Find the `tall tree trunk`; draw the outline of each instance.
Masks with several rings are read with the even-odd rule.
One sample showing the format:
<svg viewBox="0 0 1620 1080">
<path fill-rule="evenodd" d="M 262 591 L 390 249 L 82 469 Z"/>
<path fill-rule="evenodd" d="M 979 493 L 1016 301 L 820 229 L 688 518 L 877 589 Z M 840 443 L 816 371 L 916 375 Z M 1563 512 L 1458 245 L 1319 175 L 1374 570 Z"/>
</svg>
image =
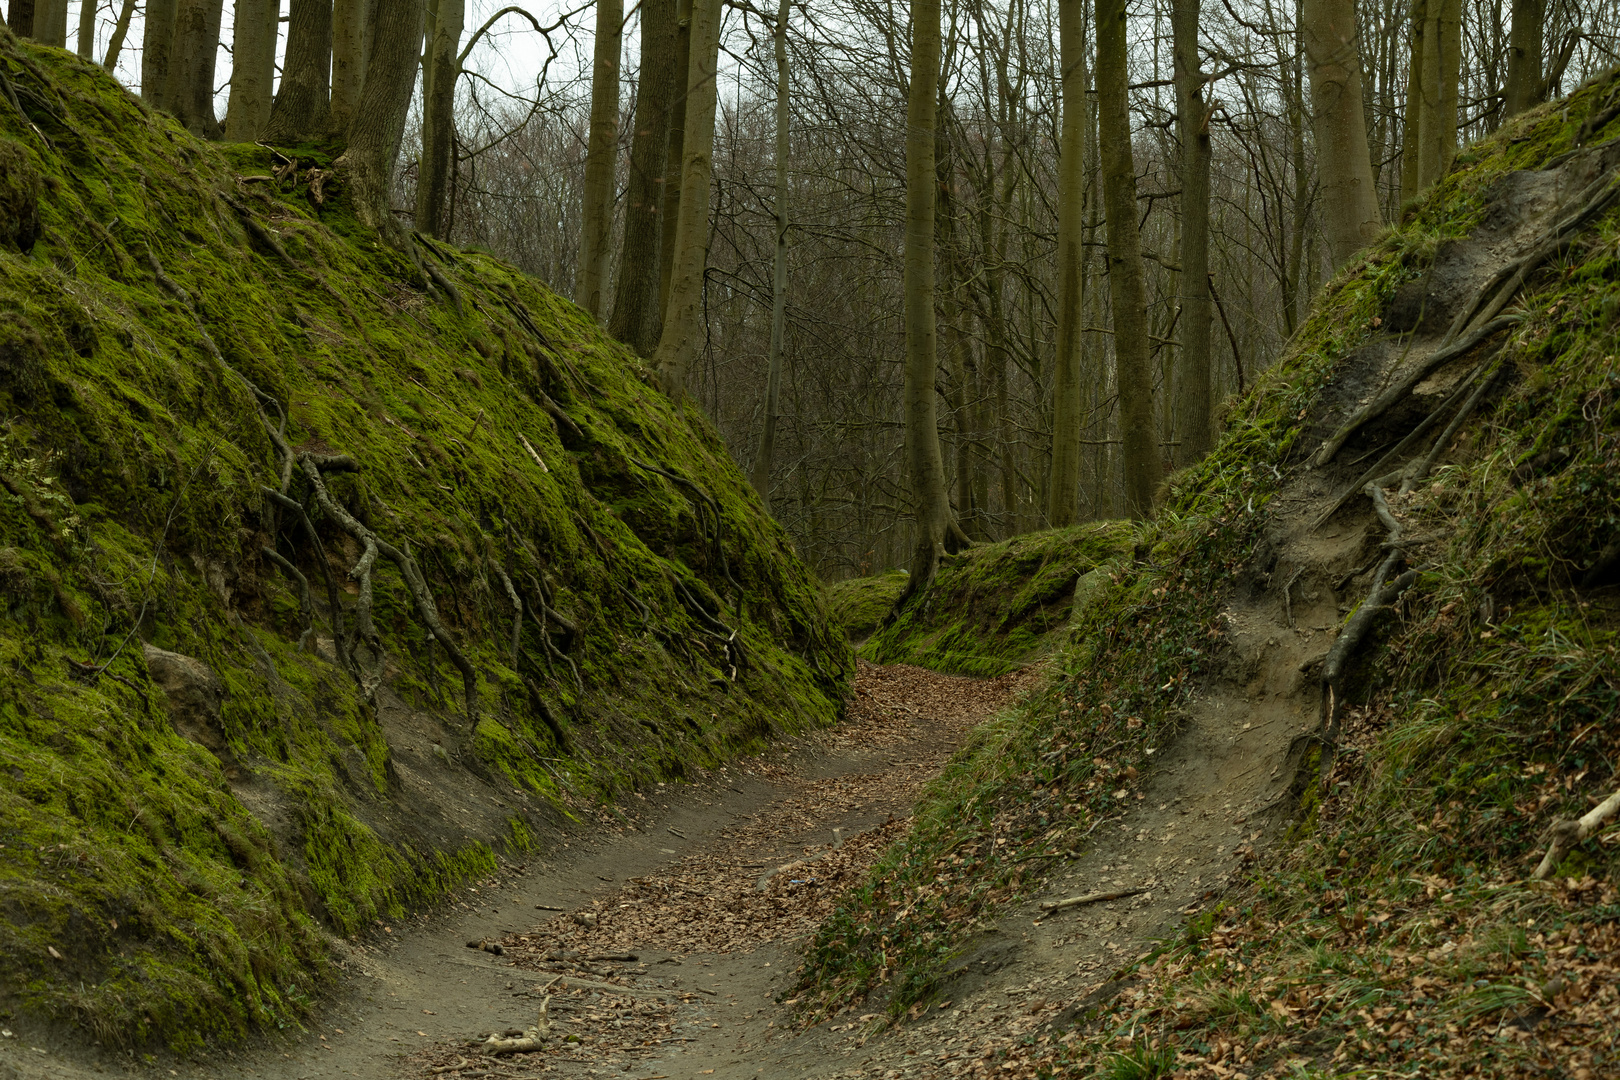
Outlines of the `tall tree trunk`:
<svg viewBox="0 0 1620 1080">
<path fill-rule="evenodd" d="M 21 37 L 33 38 L 36 6 L 35 0 L 12 0 L 8 7 L 7 16 L 7 24 L 14 33 Z"/>
<path fill-rule="evenodd" d="M 772 320 L 768 361 L 767 388 L 761 439 L 752 479 L 755 487 L 768 506 L 780 396 L 780 379 L 783 362 L 787 281 L 788 177 L 789 131 L 789 75 L 786 36 L 791 0 L 779 0 L 776 25 L 774 29 L 774 48 L 777 76 L 775 170 L 775 217 L 776 231 L 773 274 Z"/>
<path fill-rule="evenodd" d="M 330 108 L 328 126 L 335 135 L 343 136 L 352 120 L 364 79 L 367 31 L 373 0 L 333 0 L 332 23 Z M 435 26 L 442 17 L 435 12 L 430 18 L 429 27 Z M 462 15 L 456 20 L 458 24 L 456 35 L 459 40 Z M 464 12 L 464 0 L 457 7 Z M 424 71 L 425 84 L 429 77 Z"/>
<path fill-rule="evenodd" d="M 1097 0 L 1097 84 L 1110 287 L 1114 320 L 1114 344 L 1126 512 L 1132 519 L 1143 520 L 1151 515 L 1153 498 L 1162 468 L 1153 415 L 1145 282 L 1136 214 L 1136 184 L 1127 99 L 1128 53 L 1125 0 Z"/>
<path fill-rule="evenodd" d="M 952 523 L 937 427 L 937 350 L 934 261 L 936 177 L 935 147 L 940 58 L 940 0 L 911 0 L 912 27 L 911 68 L 907 110 L 905 223 L 903 268 L 903 314 L 906 343 L 903 388 L 903 422 L 907 465 L 916 522 L 915 546 L 904 600 L 925 590 L 934 578 Z"/>
<path fill-rule="evenodd" d="M 281 81 L 274 99 L 264 137 L 267 142 L 286 144 L 316 139 L 327 131 L 330 108 L 329 76 L 332 35 L 332 0 L 291 0 L 287 43 Z M 420 0 L 404 0 L 399 16 L 421 19 Z M 390 9 L 387 17 L 393 17 L 395 4 L 390 0 L 377 6 Z M 377 19 L 385 17 L 383 11 L 377 11 Z M 412 45 L 413 58 L 417 46 Z"/>
<path fill-rule="evenodd" d="M 663 322 L 668 316 L 668 306 L 678 231 L 685 159 L 684 145 L 687 107 L 686 93 L 690 82 L 693 0 L 676 0 L 675 58 L 675 97 L 670 109 L 665 168 L 669 178 L 665 185 L 661 229 L 659 294 L 655 336 L 661 337 Z"/>
<path fill-rule="evenodd" d="M 373 14 L 372 50 L 344 153 L 334 165 L 347 176 L 353 208 L 361 223 L 379 231 L 388 242 L 403 250 L 410 250 L 410 239 L 392 213 L 390 200 L 393 174 L 418 71 L 425 9 L 422 0 L 387 0 L 376 4 Z"/>
<path fill-rule="evenodd" d="M 430 0 L 435 15 L 430 25 L 423 77 L 423 116 L 421 128 L 421 154 L 416 195 L 416 230 L 443 240 L 448 227 L 447 210 L 454 145 L 454 104 L 460 69 L 458 58 L 464 26 L 465 0 Z"/>
<path fill-rule="evenodd" d="M 77 33 L 76 51 L 78 56 L 86 60 L 93 60 L 97 7 L 96 0 L 81 0 Z"/>
<path fill-rule="evenodd" d="M 1318 173 L 1324 206 L 1325 228 L 1334 266 L 1340 266 L 1376 236 L 1381 226 L 1364 121 L 1355 0 L 1302 0 L 1301 25 L 1308 65 Z"/>
<path fill-rule="evenodd" d="M 36 0 L 34 12 L 34 38 L 41 44 L 65 48 L 67 37 L 67 0 Z"/>
<path fill-rule="evenodd" d="M 104 70 L 111 72 L 115 69 L 129 30 L 137 0 L 123 0 L 102 64 Z"/>
<path fill-rule="evenodd" d="M 676 71 L 675 0 L 643 0 L 641 7 L 641 61 L 630 156 L 623 239 L 609 331 L 645 357 L 655 348 L 660 320 L 658 310 L 661 264 L 662 216 L 666 186 L 666 175 L 670 166 L 667 153 Z"/>
<path fill-rule="evenodd" d="M 1061 103 L 1062 113 L 1058 169 L 1057 332 L 1052 396 L 1052 459 L 1048 491 L 1047 520 L 1052 527 L 1072 526 L 1077 520 L 1083 413 L 1082 354 L 1082 270 L 1084 216 L 1086 63 L 1085 56 L 1084 0 L 1058 0 Z"/>
<path fill-rule="evenodd" d="M 165 95 L 168 108 L 191 134 L 211 139 L 219 138 L 220 130 L 214 111 L 214 80 L 220 35 L 223 0 L 177 0 L 168 76 L 169 84 Z"/>
<path fill-rule="evenodd" d="M 1544 34 L 1545 0 L 1512 0 L 1507 69 L 1504 90 L 1504 118 L 1514 116 L 1541 102 L 1544 96 L 1542 62 Z"/>
<path fill-rule="evenodd" d="M 1180 443 L 1172 457 L 1179 468 L 1198 461 L 1211 445 L 1211 308 L 1208 259 L 1211 144 L 1209 129 L 1210 111 L 1204 100 L 1198 45 L 1200 0 L 1174 0 L 1171 14 L 1174 43 L 1174 71 L 1182 162 L 1180 272 L 1180 367 L 1176 387 L 1176 428 Z"/>
<path fill-rule="evenodd" d="M 252 142 L 261 137 L 268 122 L 273 98 L 274 69 L 278 40 L 279 0 L 236 0 L 234 13 L 232 70 L 225 128 L 225 138 L 232 142 Z"/>
<path fill-rule="evenodd" d="M 1412 0 L 1408 18 L 1409 48 L 1405 106 L 1402 119 L 1402 136 L 1401 198 L 1403 202 L 1417 195 L 1421 190 L 1419 179 L 1422 158 L 1421 145 L 1421 119 L 1423 95 L 1424 43 L 1428 0 Z"/>
<path fill-rule="evenodd" d="M 169 69 L 176 17 L 177 0 L 147 0 L 142 41 L 141 72 L 141 97 L 149 106 L 159 109 L 168 109 Z"/>
<path fill-rule="evenodd" d="M 1421 76 L 1417 97 L 1409 100 L 1409 110 L 1417 103 L 1417 157 L 1415 186 L 1409 194 L 1414 195 L 1428 188 L 1449 169 L 1456 152 L 1457 102 L 1461 47 L 1461 19 L 1460 0 L 1426 0 L 1421 35 Z"/>
<path fill-rule="evenodd" d="M 670 279 L 660 338 L 652 359 L 653 372 L 666 393 L 678 400 L 684 396 L 686 377 L 701 347 L 705 334 L 702 305 L 708 241 L 710 189 L 717 94 L 717 64 L 722 6 L 720 0 L 694 0 L 691 21 L 691 48 L 683 127 L 680 203 L 672 247 Z"/>
<path fill-rule="evenodd" d="M 576 279 L 575 301 L 598 318 L 605 314 L 603 308 L 612 235 L 619 98 L 619 64 L 624 0 L 597 0 L 589 127 L 584 184 L 579 262 Z"/>
</svg>

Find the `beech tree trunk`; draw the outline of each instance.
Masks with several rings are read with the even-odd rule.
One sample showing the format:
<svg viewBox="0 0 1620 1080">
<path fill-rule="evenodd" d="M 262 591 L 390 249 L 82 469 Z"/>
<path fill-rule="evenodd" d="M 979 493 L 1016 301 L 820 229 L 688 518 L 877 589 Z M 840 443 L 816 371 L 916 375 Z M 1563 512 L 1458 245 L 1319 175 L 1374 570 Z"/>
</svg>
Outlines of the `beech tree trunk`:
<svg viewBox="0 0 1620 1080">
<path fill-rule="evenodd" d="M 686 378 L 706 336 L 701 305 L 707 254 L 711 173 L 717 87 L 716 75 L 722 7 L 720 0 L 694 0 L 690 25 L 692 49 L 687 86 L 682 148 L 681 191 L 671 265 L 669 289 L 660 338 L 652 359 L 653 373 L 666 393 L 677 400 L 684 396 Z"/>
<path fill-rule="evenodd" d="M 34 11 L 34 38 L 41 44 L 65 48 L 67 37 L 67 0 L 36 0 Z"/>
<path fill-rule="evenodd" d="M 787 265 L 789 118 L 789 71 L 786 44 L 786 35 L 791 0 L 779 0 L 774 36 L 774 53 L 777 77 L 775 149 L 775 221 L 776 229 L 773 276 L 772 320 L 768 362 L 766 398 L 760 445 L 751 481 L 768 507 L 770 500 L 770 485 L 780 393 L 780 380 L 785 340 L 785 316 L 787 281 Z"/>
<path fill-rule="evenodd" d="M 1424 48 L 1424 33 L 1427 20 L 1427 0 L 1413 0 L 1409 13 L 1409 49 L 1407 79 L 1407 95 L 1402 121 L 1401 201 L 1405 201 L 1417 195 L 1421 190 L 1418 180 L 1422 155 L 1420 150 Z"/>
<path fill-rule="evenodd" d="M 1324 210 L 1325 232 L 1334 267 L 1340 266 L 1377 235 L 1381 227 L 1364 120 L 1355 0 L 1302 0 L 1301 29 L 1307 57 L 1318 172 Z"/>
<path fill-rule="evenodd" d="M 1407 195 L 1414 195 L 1428 188 L 1448 171 L 1456 154 L 1457 104 L 1461 48 L 1461 0 L 1424 0 L 1421 32 L 1421 72 L 1416 94 L 1409 92 L 1408 109 L 1417 113 L 1415 185 Z"/>
<path fill-rule="evenodd" d="M 676 0 L 643 0 L 641 7 L 641 61 L 630 156 L 623 240 L 609 332 L 634 348 L 639 355 L 648 356 L 656 344 L 660 322 L 658 306 L 660 282 L 663 215 L 666 187 L 679 187 L 665 182 L 670 162 L 667 155 L 676 73 Z"/>
<path fill-rule="evenodd" d="M 936 374 L 937 340 L 935 301 L 936 126 L 940 60 L 940 0 L 911 0 L 911 66 L 907 108 L 905 230 L 903 265 L 903 313 L 906 341 L 903 388 L 903 421 L 907 465 L 916 522 L 915 545 L 904 599 L 924 591 L 932 581 L 953 525 L 938 435 Z"/>
<path fill-rule="evenodd" d="M 177 0 L 147 0 L 142 43 L 141 72 L 141 97 L 151 108 L 168 109 L 169 67 L 175 24 Z"/>
<path fill-rule="evenodd" d="M 362 86 L 365 70 L 366 29 L 370 19 L 372 0 L 333 0 L 331 51 L 331 74 L 329 126 L 333 134 L 343 135 L 351 122 Z M 440 16 L 435 11 L 429 21 L 430 33 Z M 430 77 L 424 72 L 424 81 Z"/>
<path fill-rule="evenodd" d="M 137 0 L 123 0 L 102 64 L 104 70 L 111 72 L 115 69 L 129 30 Z"/>
<path fill-rule="evenodd" d="M 1513 116 L 1540 103 L 1546 91 L 1542 75 L 1542 58 L 1544 43 L 1545 0 L 1513 0 L 1504 95 L 1504 118 Z"/>
<path fill-rule="evenodd" d="M 1086 64 L 1085 59 L 1085 9 L 1083 0 L 1058 0 L 1059 46 L 1061 74 L 1061 127 L 1058 168 L 1057 305 L 1058 323 L 1053 380 L 1052 455 L 1047 508 L 1048 524 L 1054 527 L 1073 525 L 1078 519 L 1078 493 L 1081 457 L 1081 428 L 1084 410 L 1082 376 L 1082 270 L 1084 213 Z"/>
<path fill-rule="evenodd" d="M 460 70 L 458 59 L 464 24 L 465 0 L 433 0 L 434 17 L 429 29 L 427 53 L 424 64 L 422 143 L 416 198 L 416 227 L 419 232 L 443 239 L 448 228 L 447 207 L 454 150 L 454 101 Z"/>
<path fill-rule="evenodd" d="M 220 128 L 214 112 L 214 80 L 222 17 L 223 0 L 178 0 L 168 70 L 169 85 L 165 94 L 166 106 L 189 132 L 204 138 L 219 138 Z"/>
<path fill-rule="evenodd" d="M 595 316 L 602 317 L 612 233 L 619 98 L 619 66 L 624 0 L 598 0 L 591 88 L 591 101 L 581 224 L 581 241 L 575 293 L 575 301 Z"/>
<path fill-rule="evenodd" d="M 8 7 L 7 16 L 7 25 L 17 36 L 32 38 L 34 34 L 35 12 L 36 8 L 35 0 L 12 0 Z"/>
<path fill-rule="evenodd" d="M 403 250 L 410 250 L 410 240 L 392 212 L 390 201 L 393 173 L 416 80 L 424 22 L 423 0 L 386 0 L 375 5 L 372 21 L 372 48 L 355 114 L 348 132 L 347 149 L 334 165 L 347 176 L 352 204 L 361 223 L 379 231 L 388 242 Z"/>
<path fill-rule="evenodd" d="M 1200 460 L 1211 446 L 1211 342 L 1212 316 L 1208 259 L 1211 144 L 1209 129 L 1210 112 L 1203 95 L 1204 82 L 1198 47 L 1200 0 L 1173 0 L 1172 21 L 1178 127 L 1181 141 L 1182 209 L 1180 248 L 1180 348 L 1175 393 L 1175 429 L 1179 444 L 1172 455 L 1177 468 Z"/>
<path fill-rule="evenodd" d="M 1099 0 L 1097 7 L 1097 88 L 1110 288 L 1113 309 L 1115 359 L 1126 514 L 1139 521 L 1151 516 L 1154 492 L 1162 470 L 1153 410 L 1145 283 L 1136 213 L 1136 184 L 1127 99 L 1128 59 L 1125 0 Z"/>
<path fill-rule="evenodd" d="M 330 111 L 330 91 L 329 76 L 332 36 L 333 0 L 291 0 L 287 45 L 281 81 L 274 100 L 264 136 L 266 142 L 287 144 L 316 139 L 327 131 Z M 421 19 L 420 0 L 403 0 L 400 16 Z M 377 6 L 393 15 L 394 1 L 389 0 Z M 416 45 L 412 45 L 412 80 L 414 85 Z M 378 18 L 388 17 L 379 9 Z"/>
<path fill-rule="evenodd" d="M 676 0 L 675 66 L 675 98 L 670 109 L 669 132 L 666 153 L 666 170 L 670 179 L 665 185 L 660 254 L 660 273 L 657 321 L 658 337 L 661 337 L 663 321 L 668 318 L 668 304 L 676 246 L 675 239 L 680 217 L 679 209 L 683 184 L 685 127 L 692 47 L 691 29 L 694 0 Z"/>
<path fill-rule="evenodd" d="M 233 142 L 253 142 L 262 136 L 268 122 L 273 98 L 273 81 L 278 38 L 279 0 L 236 0 L 234 11 L 233 42 L 233 62 L 224 138 Z"/>
<path fill-rule="evenodd" d="M 77 33 L 76 53 L 83 59 L 93 60 L 97 6 L 96 0 L 81 0 Z"/>
</svg>

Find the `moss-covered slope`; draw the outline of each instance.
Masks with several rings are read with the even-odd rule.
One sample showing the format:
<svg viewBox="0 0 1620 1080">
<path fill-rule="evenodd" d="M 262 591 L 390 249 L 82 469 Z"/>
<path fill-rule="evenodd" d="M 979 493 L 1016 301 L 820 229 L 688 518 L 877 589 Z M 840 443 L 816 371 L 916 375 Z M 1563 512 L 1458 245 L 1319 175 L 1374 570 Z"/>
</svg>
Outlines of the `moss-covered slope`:
<svg viewBox="0 0 1620 1080">
<path fill-rule="evenodd" d="M 324 158 L 204 144 L 141 104 L 95 66 L 0 32 L 0 56 L 16 104 L 0 104 L 0 684 L 0 1007 L 84 1023 L 104 1040 L 192 1046 L 295 1020 L 323 981 L 326 931 L 351 934 L 489 868 L 500 849 L 528 846 L 547 823 L 595 812 L 614 791 L 756 746 L 768 733 L 828 722 L 838 709 L 850 663 L 814 582 L 701 415 L 654 392 L 639 362 L 571 304 L 497 260 L 424 243 L 421 254 L 449 292 L 357 225 Z M 356 634 L 364 546 L 317 505 L 304 465 L 340 454 L 356 465 L 324 472 L 335 503 L 419 570 L 450 640 L 472 667 L 472 699 L 393 560 L 372 567 L 374 643 Z"/>
<path fill-rule="evenodd" d="M 1521 320 L 1497 334 L 1502 351 L 1467 354 L 1460 370 L 1497 371 L 1475 412 L 1440 446 L 1437 469 L 1404 498 L 1387 478 L 1414 582 L 1359 648 L 1336 710 L 1347 726 L 1326 776 L 1322 743 L 1303 758 L 1292 847 L 1256 862 L 1251 880 L 1120 978 L 1142 980 L 1131 992 L 1081 1004 L 1071 1033 L 996 1049 L 985 1067 L 1066 1073 L 1105 1065 L 1110 1075 L 1214 1075 L 1288 1068 L 1300 1075 L 1348 1075 L 1373 1066 L 1412 1075 L 1612 1075 L 1620 1065 L 1608 1036 L 1620 1007 L 1612 982 L 1620 907 L 1620 852 L 1615 825 L 1574 849 L 1548 885 L 1529 881 L 1553 820 L 1575 818 L 1620 785 L 1620 591 L 1620 367 L 1615 359 L 1620 291 L 1620 211 L 1613 200 L 1525 279 L 1508 310 Z M 1228 630 L 1216 616 L 1233 587 L 1265 588 L 1266 533 L 1302 514 L 1299 502 L 1275 497 L 1288 483 L 1321 475 L 1336 496 L 1424 419 L 1423 401 L 1409 402 L 1359 433 L 1328 471 L 1306 474 L 1306 459 L 1354 406 L 1382 389 L 1367 382 L 1411 299 L 1439 295 L 1442 265 L 1474 231 L 1532 211 L 1525 192 L 1562 201 L 1619 182 L 1620 81 L 1610 77 L 1522 118 L 1466 154 L 1406 218 L 1330 283 L 1282 362 L 1231 410 L 1225 435 L 1208 459 L 1176 478 L 1169 501 L 1142 537 L 1149 556 L 1121 567 L 1081 617 L 1050 685 L 1007 723 L 965 750 L 920 810 L 914 830 L 822 929 L 809 952 L 799 992 L 818 1014 L 874 992 L 887 996 L 893 1014 L 937 991 L 969 932 L 1032 882 L 1031 853 L 1061 848 L 1131 798 L 1221 652 Z M 1366 570 L 1337 582 L 1341 612 L 1352 612 L 1366 595 Z M 1390 460 L 1395 471 L 1429 454 L 1422 439 Z M 985 850 L 962 841 L 980 832 L 1010 839 Z M 1385 559 L 1378 526 L 1363 558 Z"/>
<path fill-rule="evenodd" d="M 905 585 L 903 574 L 843 583 L 833 587 L 835 608 L 870 634 L 861 654 L 879 663 L 911 663 L 944 672 L 991 677 L 1003 674 L 1051 649 L 1069 624 L 1077 580 L 1085 574 L 1131 551 L 1134 534 L 1128 522 L 1101 522 L 1028 534 L 990 544 L 978 545 L 944 561 L 931 588 L 883 627 L 889 609 L 873 613 L 885 596 L 891 605 Z"/>
</svg>

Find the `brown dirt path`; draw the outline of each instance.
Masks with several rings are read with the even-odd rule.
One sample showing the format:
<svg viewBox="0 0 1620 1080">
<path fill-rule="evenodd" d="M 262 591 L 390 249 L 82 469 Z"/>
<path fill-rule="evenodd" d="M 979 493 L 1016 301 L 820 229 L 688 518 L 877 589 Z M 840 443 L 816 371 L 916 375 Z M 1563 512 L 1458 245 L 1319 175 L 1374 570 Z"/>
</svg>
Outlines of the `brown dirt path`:
<svg viewBox="0 0 1620 1080">
<path fill-rule="evenodd" d="M 207 1053 L 192 1060 L 144 1060 L 100 1054 L 53 1033 L 8 1020 L 0 1051 L 0 1080 L 74 1080 L 111 1074 L 148 1077 L 402 1080 L 436 1076 L 705 1077 L 730 1071 L 755 1077 L 768 1069 L 758 1054 L 781 1019 L 774 1001 L 794 963 L 789 945 L 828 913 L 836 893 L 859 878 L 887 843 L 902 833 L 913 801 L 973 728 L 1007 704 L 1034 676 L 1027 672 L 985 682 L 863 662 L 845 723 L 681 784 L 663 785 L 623 804 L 624 822 L 571 839 L 564 849 L 471 886 L 428 915 L 387 925 L 366 943 L 339 943 L 344 976 L 340 990 L 307 1029 L 245 1050 Z M 474 1053 L 465 1041 L 533 1023 L 544 986 L 557 1030 L 578 1037 L 541 1053 L 495 1062 Z M 503 944 L 501 956 L 465 945 L 485 939 Z M 634 954 L 634 961 L 586 958 Z M 594 915 L 592 928 L 573 918 Z"/>
</svg>

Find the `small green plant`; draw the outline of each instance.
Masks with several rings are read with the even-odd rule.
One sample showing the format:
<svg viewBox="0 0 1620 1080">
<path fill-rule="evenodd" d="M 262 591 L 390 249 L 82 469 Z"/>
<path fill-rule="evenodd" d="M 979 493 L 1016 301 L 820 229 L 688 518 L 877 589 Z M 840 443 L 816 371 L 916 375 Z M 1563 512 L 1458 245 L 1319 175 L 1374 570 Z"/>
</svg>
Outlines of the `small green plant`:
<svg viewBox="0 0 1620 1080">
<path fill-rule="evenodd" d="M 1151 1047 L 1144 1043 L 1137 1043 L 1128 1050 L 1116 1053 L 1105 1061 L 1101 1075 L 1108 1080 L 1157 1080 L 1170 1074 L 1175 1064 L 1175 1051 L 1168 1046 Z"/>
</svg>

